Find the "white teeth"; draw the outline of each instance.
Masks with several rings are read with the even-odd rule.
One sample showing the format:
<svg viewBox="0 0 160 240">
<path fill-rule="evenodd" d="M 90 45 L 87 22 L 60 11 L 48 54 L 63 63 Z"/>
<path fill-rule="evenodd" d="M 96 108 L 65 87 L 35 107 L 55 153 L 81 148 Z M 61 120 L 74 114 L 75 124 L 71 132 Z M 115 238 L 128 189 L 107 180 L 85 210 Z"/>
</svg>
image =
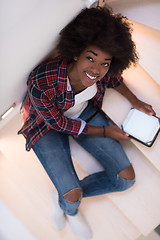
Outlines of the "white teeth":
<svg viewBox="0 0 160 240">
<path fill-rule="evenodd" d="M 92 80 L 96 79 L 97 78 L 90 75 L 86 72 L 87 77 L 88 77 Z"/>
</svg>

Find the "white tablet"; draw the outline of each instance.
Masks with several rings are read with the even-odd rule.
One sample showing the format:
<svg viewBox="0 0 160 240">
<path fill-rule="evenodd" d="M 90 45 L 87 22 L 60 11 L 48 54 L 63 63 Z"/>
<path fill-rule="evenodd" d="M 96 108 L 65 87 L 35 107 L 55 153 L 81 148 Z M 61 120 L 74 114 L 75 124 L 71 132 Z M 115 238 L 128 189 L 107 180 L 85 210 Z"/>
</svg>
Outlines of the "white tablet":
<svg viewBox="0 0 160 240">
<path fill-rule="evenodd" d="M 140 142 L 149 147 L 151 147 L 153 144 L 160 130 L 160 120 L 159 118 L 155 116 L 151 116 L 146 114 L 145 113 L 133 108 L 132 108 L 129 112 L 127 116 L 122 125 L 122 130 L 129 134 L 130 137 Z"/>
</svg>

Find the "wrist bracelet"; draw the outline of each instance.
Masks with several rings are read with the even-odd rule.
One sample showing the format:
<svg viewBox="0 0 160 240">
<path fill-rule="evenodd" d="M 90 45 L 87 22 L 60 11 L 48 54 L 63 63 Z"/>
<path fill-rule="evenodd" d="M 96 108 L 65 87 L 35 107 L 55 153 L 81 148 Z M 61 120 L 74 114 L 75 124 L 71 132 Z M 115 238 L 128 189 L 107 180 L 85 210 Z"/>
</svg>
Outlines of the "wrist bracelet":
<svg viewBox="0 0 160 240">
<path fill-rule="evenodd" d="M 103 136 L 106 137 L 105 130 L 105 126 L 103 126 Z"/>
</svg>

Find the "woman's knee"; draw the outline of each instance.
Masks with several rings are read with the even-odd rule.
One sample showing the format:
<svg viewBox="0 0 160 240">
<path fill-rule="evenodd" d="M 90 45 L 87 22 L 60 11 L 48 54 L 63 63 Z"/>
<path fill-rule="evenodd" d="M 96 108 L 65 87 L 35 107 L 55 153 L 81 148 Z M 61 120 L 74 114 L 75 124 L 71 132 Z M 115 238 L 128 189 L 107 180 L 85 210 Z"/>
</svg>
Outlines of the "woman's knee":
<svg viewBox="0 0 160 240">
<path fill-rule="evenodd" d="M 133 185 L 135 182 L 135 173 L 133 168 L 131 164 L 130 166 L 123 170 L 118 174 L 119 178 L 118 177 L 119 187 L 119 191 L 123 191 L 128 189 L 133 186 Z"/>
<path fill-rule="evenodd" d="M 130 166 L 120 172 L 119 175 L 121 177 L 128 180 L 132 180 L 135 179 L 135 172 L 131 164 Z"/>
<path fill-rule="evenodd" d="M 69 202 L 72 203 L 76 202 L 80 200 L 81 200 L 82 196 L 82 189 L 78 187 L 76 188 L 75 188 L 63 194 L 63 198 Z"/>
</svg>

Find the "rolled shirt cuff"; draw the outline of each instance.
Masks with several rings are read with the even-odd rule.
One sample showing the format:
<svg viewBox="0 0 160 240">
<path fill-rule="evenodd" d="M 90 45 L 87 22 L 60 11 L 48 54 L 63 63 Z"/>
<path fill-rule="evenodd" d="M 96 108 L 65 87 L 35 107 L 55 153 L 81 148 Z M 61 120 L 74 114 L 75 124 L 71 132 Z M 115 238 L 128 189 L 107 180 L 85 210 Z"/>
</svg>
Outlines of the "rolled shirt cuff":
<svg viewBox="0 0 160 240">
<path fill-rule="evenodd" d="M 78 135 L 80 135 L 83 131 L 86 125 L 86 122 L 83 120 L 79 118 L 77 118 L 75 119 L 81 122 L 81 126 L 79 130 Z"/>
</svg>

